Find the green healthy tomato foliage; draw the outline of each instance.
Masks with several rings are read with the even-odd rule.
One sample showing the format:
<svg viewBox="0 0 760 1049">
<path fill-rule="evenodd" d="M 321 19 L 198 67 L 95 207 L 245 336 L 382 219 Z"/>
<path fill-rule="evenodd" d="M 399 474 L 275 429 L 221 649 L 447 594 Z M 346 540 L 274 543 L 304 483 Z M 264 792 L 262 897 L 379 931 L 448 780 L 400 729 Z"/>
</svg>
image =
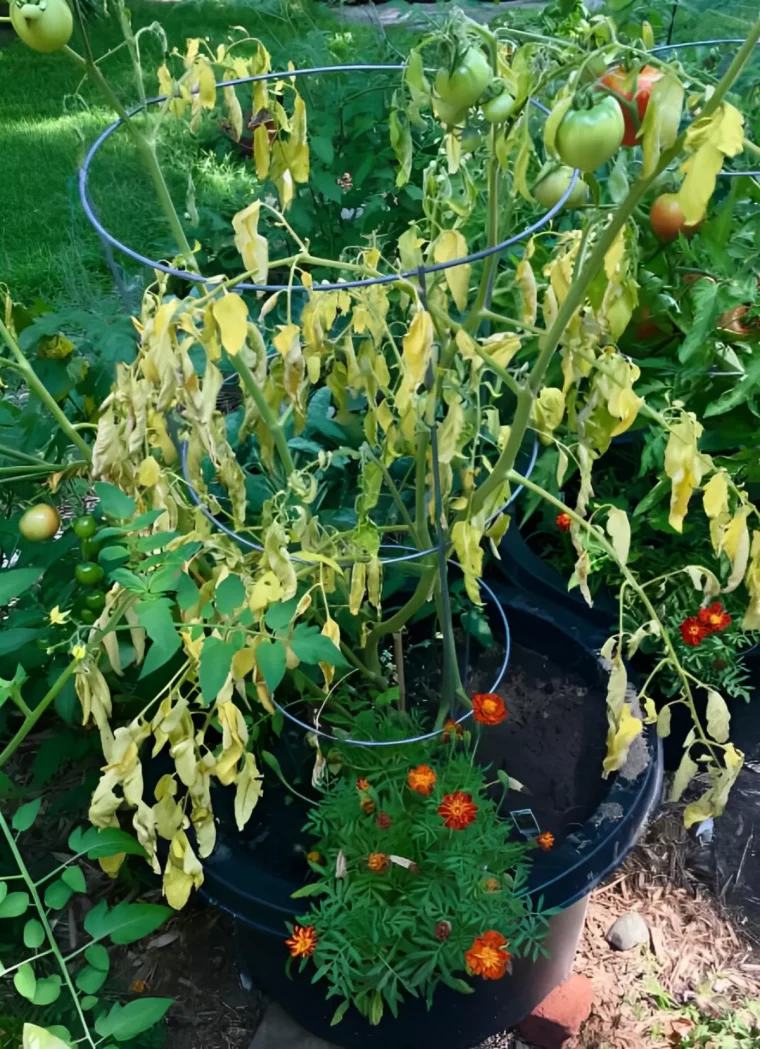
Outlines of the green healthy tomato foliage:
<svg viewBox="0 0 760 1049">
<path fill-rule="evenodd" d="M 611 158 L 621 145 L 625 131 L 625 123 L 618 103 L 612 96 L 608 96 L 586 109 L 570 109 L 560 123 L 556 136 L 557 153 L 565 164 L 585 172 L 592 172 Z"/>
</svg>

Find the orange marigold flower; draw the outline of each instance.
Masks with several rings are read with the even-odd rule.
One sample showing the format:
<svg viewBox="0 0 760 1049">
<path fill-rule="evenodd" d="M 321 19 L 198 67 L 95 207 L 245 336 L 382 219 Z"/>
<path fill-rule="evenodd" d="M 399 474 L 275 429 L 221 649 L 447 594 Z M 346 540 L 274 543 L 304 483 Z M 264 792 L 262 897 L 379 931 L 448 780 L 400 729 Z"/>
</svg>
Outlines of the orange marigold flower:
<svg viewBox="0 0 760 1049">
<path fill-rule="evenodd" d="M 690 646 L 695 647 L 699 645 L 709 632 L 706 626 L 701 623 L 698 617 L 689 617 L 680 624 L 680 630 L 683 641 Z"/>
<path fill-rule="evenodd" d="M 410 770 L 407 776 L 407 784 L 413 790 L 425 796 L 429 796 L 432 792 L 437 778 L 436 772 L 428 765 L 422 764 Z"/>
<path fill-rule="evenodd" d="M 392 825 L 392 819 L 386 812 L 380 812 L 375 822 L 377 827 L 383 830 L 388 830 Z"/>
<path fill-rule="evenodd" d="M 706 608 L 700 609 L 698 613 L 698 620 L 706 629 L 707 633 L 719 632 L 727 628 L 731 623 L 731 617 L 724 609 L 722 603 L 716 602 Z"/>
<path fill-rule="evenodd" d="M 372 815 L 375 811 L 376 806 L 374 801 L 369 797 L 363 797 L 360 802 L 361 808 L 365 815 Z"/>
<path fill-rule="evenodd" d="M 494 930 L 488 930 L 480 937 L 476 937 L 470 949 L 465 952 L 465 960 L 468 971 L 485 979 L 500 979 L 506 973 L 511 957 L 505 949 L 509 942 L 501 934 Z"/>
<path fill-rule="evenodd" d="M 551 850 L 555 841 L 554 836 L 550 831 L 545 831 L 538 835 L 536 841 L 539 848 L 543 851 L 547 851 Z"/>
<path fill-rule="evenodd" d="M 555 523 L 558 529 L 563 532 L 568 532 L 572 523 L 572 519 L 568 513 L 563 512 L 558 514 L 555 520 Z"/>
<path fill-rule="evenodd" d="M 370 787 L 369 781 L 365 778 L 362 777 L 357 780 L 356 786 L 359 791 L 366 792 Z"/>
<path fill-rule="evenodd" d="M 509 715 L 502 698 L 497 693 L 485 693 L 483 694 L 475 694 L 472 698 L 474 719 L 481 723 L 493 726 L 499 724 Z"/>
<path fill-rule="evenodd" d="M 306 859 L 311 863 L 318 864 L 322 862 L 323 858 L 321 853 L 316 850 L 312 850 L 306 854 Z"/>
<path fill-rule="evenodd" d="M 303 927 L 297 924 L 293 926 L 292 937 L 285 941 L 290 951 L 291 957 L 308 957 L 312 955 L 317 945 L 318 939 L 314 926 L 309 926 Z"/>
<path fill-rule="evenodd" d="M 456 792 L 445 795 L 437 811 L 444 820 L 444 825 L 450 829 L 459 830 L 465 829 L 476 819 L 477 807 L 472 801 L 471 794 L 462 792 Z"/>
<path fill-rule="evenodd" d="M 371 853 L 368 858 L 367 864 L 368 868 L 376 873 L 383 873 L 388 869 L 389 863 L 389 857 L 383 853 Z"/>
<path fill-rule="evenodd" d="M 453 719 L 449 718 L 444 723 L 441 738 L 441 742 L 451 742 L 463 737 L 463 726 Z"/>
<path fill-rule="evenodd" d="M 495 893 L 501 891 L 501 883 L 495 877 L 490 877 L 483 879 L 481 886 L 483 890 L 488 893 Z"/>
</svg>

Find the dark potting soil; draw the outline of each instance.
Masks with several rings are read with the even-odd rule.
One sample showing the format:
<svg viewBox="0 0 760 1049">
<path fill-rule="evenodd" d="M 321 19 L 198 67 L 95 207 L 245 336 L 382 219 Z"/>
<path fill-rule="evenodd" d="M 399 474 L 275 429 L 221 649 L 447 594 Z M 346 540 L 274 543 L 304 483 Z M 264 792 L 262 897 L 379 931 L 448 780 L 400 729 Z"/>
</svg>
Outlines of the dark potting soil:
<svg viewBox="0 0 760 1049">
<path fill-rule="evenodd" d="M 602 687 L 590 686 L 581 675 L 547 657 L 513 641 L 509 666 L 503 683 L 497 690 L 507 705 L 509 716 L 500 726 L 483 727 L 478 753 L 482 762 L 496 771 L 502 769 L 526 789 L 509 791 L 501 808 L 503 813 L 530 809 L 540 830 L 550 830 L 559 842 L 583 824 L 602 801 L 609 786 L 600 777 L 606 734 L 605 698 Z M 243 834 L 238 834 L 231 816 L 221 819 L 220 840 L 229 832 L 242 847 L 255 853 L 258 865 L 283 877 L 303 878 L 309 870 L 305 857 L 314 840 L 303 830 L 306 804 L 273 784 L 267 788 Z M 289 780 L 308 796 L 315 751 L 305 747 L 301 732 L 285 728 L 278 757 Z M 408 694 L 437 700 L 440 666 L 439 653 L 431 647 L 413 654 Z M 469 694 L 490 689 L 502 663 L 503 649 L 496 645 L 478 656 L 476 669 L 467 682 Z M 218 813 L 232 808 L 232 791 L 218 791 Z M 493 789 L 495 799 L 501 796 L 501 787 Z"/>
</svg>

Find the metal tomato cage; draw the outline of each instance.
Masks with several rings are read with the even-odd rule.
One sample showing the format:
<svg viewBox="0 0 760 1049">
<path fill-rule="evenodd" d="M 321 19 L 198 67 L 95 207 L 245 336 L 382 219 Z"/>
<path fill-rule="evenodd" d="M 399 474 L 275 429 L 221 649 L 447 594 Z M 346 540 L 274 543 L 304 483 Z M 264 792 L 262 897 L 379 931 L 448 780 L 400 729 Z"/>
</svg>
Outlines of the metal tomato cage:
<svg viewBox="0 0 760 1049">
<path fill-rule="evenodd" d="M 120 117 L 102 131 L 88 151 L 79 172 L 79 195 L 86 216 L 109 252 L 113 248 L 143 265 L 175 277 L 202 284 L 208 279 L 201 275 L 151 259 L 118 240 L 100 222 L 90 196 L 88 182 L 92 163 L 103 145 L 128 118 L 142 111 L 145 107 L 165 102 L 168 95 L 158 95 L 129 110 L 126 117 Z M 399 280 L 418 279 L 423 291 L 425 276 L 465 264 L 476 262 L 501 253 L 539 231 L 561 212 L 580 176 L 579 169 L 574 169 L 569 185 L 556 204 L 540 218 L 521 231 L 495 245 L 454 260 L 381 276 L 352 281 L 320 283 L 312 291 L 337 291 L 394 283 Z M 398 64 L 343 64 L 269 73 L 219 82 L 218 87 L 233 87 L 258 81 L 319 74 L 362 72 L 401 73 L 406 66 Z M 187 443 L 181 442 L 180 451 L 181 465 L 190 498 L 211 524 L 244 547 L 261 552 L 263 547 L 230 528 L 217 518 L 203 502 L 190 480 L 187 463 Z M 365 746 L 385 746 L 424 741 L 441 735 L 442 729 L 404 740 L 389 742 L 359 740 L 334 736 L 297 718 L 273 699 L 274 706 L 290 721 L 304 730 L 333 741 Z M 507 618 L 493 591 L 484 581 L 479 582 L 497 610 L 505 634 L 505 656 L 491 690 L 495 690 L 504 678 L 510 657 L 510 634 Z M 422 550 L 395 544 L 381 544 L 382 549 L 407 552 L 396 556 L 381 557 L 380 561 L 386 565 L 415 561 L 438 551 L 438 545 Z M 287 291 L 301 293 L 311 290 L 302 285 L 239 283 L 235 286 L 239 291 L 266 292 Z M 505 503 L 488 518 L 487 525 L 509 508 L 523 489 L 520 484 Z M 530 475 L 538 458 L 538 439 L 535 437 L 525 474 Z M 548 117 L 550 110 L 536 99 L 530 98 L 530 103 Z M 663 45 L 653 51 L 700 45 L 696 44 Z M 760 172 L 721 172 L 725 175 L 760 175 Z M 457 725 L 466 721 L 473 713 L 470 709 L 457 719 Z M 744 41 L 725 40 L 701 42 L 705 44 L 740 43 Z M 293 555 L 292 560 L 301 563 L 312 563 Z"/>
</svg>

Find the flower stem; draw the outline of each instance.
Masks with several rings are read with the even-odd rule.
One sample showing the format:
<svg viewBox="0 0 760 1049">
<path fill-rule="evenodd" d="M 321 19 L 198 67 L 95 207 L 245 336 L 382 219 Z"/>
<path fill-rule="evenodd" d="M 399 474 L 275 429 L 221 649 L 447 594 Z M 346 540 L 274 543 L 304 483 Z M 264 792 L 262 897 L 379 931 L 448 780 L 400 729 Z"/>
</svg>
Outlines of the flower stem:
<svg viewBox="0 0 760 1049">
<path fill-rule="evenodd" d="M 271 434 L 287 478 L 293 473 L 295 468 L 285 435 L 282 427 L 275 417 L 262 391 L 259 387 L 247 363 L 237 354 L 228 358 L 240 376 L 247 391 L 250 395 L 264 423 Z M 266 353 L 261 333 L 253 326 L 257 338 L 260 344 L 258 348 L 259 352 Z"/>
</svg>

